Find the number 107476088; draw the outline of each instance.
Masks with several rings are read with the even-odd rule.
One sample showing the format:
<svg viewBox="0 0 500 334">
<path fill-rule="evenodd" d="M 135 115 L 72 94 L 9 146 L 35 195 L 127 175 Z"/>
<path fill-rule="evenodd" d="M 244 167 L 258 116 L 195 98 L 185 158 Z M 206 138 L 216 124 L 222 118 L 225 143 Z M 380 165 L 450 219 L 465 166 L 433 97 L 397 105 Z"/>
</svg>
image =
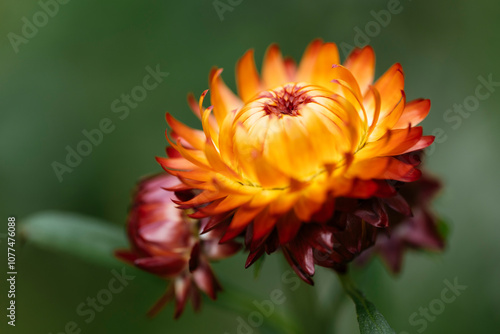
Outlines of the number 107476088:
<svg viewBox="0 0 500 334">
<path fill-rule="evenodd" d="M 16 239 L 15 241 L 16 229 L 16 222 L 14 217 L 9 217 L 8 220 L 7 246 L 8 268 L 11 272 L 15 270 L 15 247 Z"/>
</svg>

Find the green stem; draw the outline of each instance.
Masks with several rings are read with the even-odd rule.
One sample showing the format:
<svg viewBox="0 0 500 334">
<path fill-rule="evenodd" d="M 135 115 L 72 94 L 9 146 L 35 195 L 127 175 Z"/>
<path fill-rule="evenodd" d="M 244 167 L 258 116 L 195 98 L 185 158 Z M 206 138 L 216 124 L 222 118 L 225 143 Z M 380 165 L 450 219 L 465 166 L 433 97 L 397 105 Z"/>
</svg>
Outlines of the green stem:
<svg viewBox="0 0 500 334">
<path fill-rule="evenodd" d="M 394 330 L 389 325 L 383 316 L 370 301 L 366 299 L 362 292 L 357 289 L 354 283 L 347 274 L 339 274 L 338 276 L 346 293 L 351 297 L 355 305 L 358 318 L 359 329 L 361 334 L 365 334 L 377 333 L 384 334 L 386 333 L 391 334 L 395 334 Z"/>
<path fill-rule="evenodd" d="M 364 298 L 361 292 L 356 288 L 354 283 L 351 278 L 348 274 L 338 274 L 338 276 L 340 280 L 345 292 L 353 299 L 358 300 L 364 300 Z"/>
</svg>

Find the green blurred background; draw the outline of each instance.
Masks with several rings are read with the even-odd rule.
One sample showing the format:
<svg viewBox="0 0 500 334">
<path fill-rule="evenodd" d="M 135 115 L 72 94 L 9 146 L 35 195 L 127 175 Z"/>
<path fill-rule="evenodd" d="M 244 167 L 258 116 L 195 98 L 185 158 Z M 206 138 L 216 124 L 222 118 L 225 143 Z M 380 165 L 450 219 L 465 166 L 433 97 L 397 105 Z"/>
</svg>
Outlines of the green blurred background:
<svg viewBox="0 0 500 334">
<path fill-rule="evenodd" d="M 198 95 L 207 88 L 208 73 L 213 65 L 225 68 L 223 78 L 234 89 L 234 63 L 248 48 L 255 48 L 258 65 L 268 45 L 277 41 L 285 54 L 299 59 L 306 45 L 314 38 L 354 45 L 358 28 L 363 32 L 367 23 L 376 22 L 371 12 L 386 9 L 389 1 L 243 1 L 224 12 L 222 21 L 212 1 L 72 1 L 59 5 L 59 12 L 15 51 L 8 38 L 10 31 L 21 36 L 24 16 L 33 22 L 33 16 L 42 9 L 38 2 L 5 0 L 0 3 L 0 35 L 4 36 L 0 48 L 0 145 L 2 156 L 0 167 L 2 220 L 14 214 L 20 223 L 30 214 L 47 209 L 72 211 L 101 218 L 123 227 L 132 188 L 138 177 L 161 170 L 153 157 L 164 154 L 165 111 L 194 126 L 199 126 L 184 101 L 188 91 Z M 500 184 L 498 176 L 499 118 L 500 87 L 468 115 L 452 122 L 444 120 L 445 111 L 474 94 L 480 76 L 500 81 L 499 43 L 500 23 L 500 3 L 491 1 L 446 1 L 402 0 L 402 13 L 391 15 L 391 21 L 369 40 L 377 55 L 377 77 L 396 61 L 402 63 L 406 77 L 406 92 L 409 99 L 424 97 L 432 100 L 431 113 L 424 123 L 425 133 L 442 132 L 441 140 L 426 159 L 428 168 L 444 180 L 445 188 L 435 205 L 436 210 L 452 225 L 448 248 L 443 255 L 409 254 L 400 277 L 391 277 L 378 260 L 356 276 L 357 282 L 398 332 L 415 333 L 420 327 L 409 324 L 409 316 L 440 296 L 446 279 L 467 285 L 467 289 L 426 327 L 425 333 L 497 333 L 500 325 L 499 253 L 500 249 L 497 214 Z M 84 333 L 237 333 L 236 314 L 220 309 L 214 303 L 205 303 L 202 313 L 195 315 L 189 308 L 179 321 L 172 320 L 173 306 L 169 305 L 156 319 L 147 320 L 144 313 L 163 291 L 164 283 L 146 274 L 139 276 L 87 325 L 75 311 L 77 305 L 106 286 L 111 276 L 110 270 L 58 253 L 43 250 L 28 244 L 18 245 L 17 326 L 7 328 L 5 314 L 7 287 L 3 278 L 0 283 L 1 327 L 12 333 L 60 333 L 68 321 L 76 321 Z M 348 300 L 339 301 L 338 282 L 331 272 L 319 270 L 316 287 L 301 286 L 297 291 L 288 291 L 288 301 L 278 308 L 280 312 L 288 312 L 308 328 L 308 333 L 358 333 L 354 308 Z M 269 298 L 270 291 L 281 286 L 280 276 L 286 267 L 278 255 L 268 259 L 258 279 L 243 269 L 244 255 L 216 265 L 217 274 L 256 294 L 262 300 Z M 70 173 L 59 182 L 51 165 L 54 161 L 64 162 L 67 144 L 74 148 L 83 139 L 82 130 L 96 128 L 103 117 L 111 119 L 116 128 Z M 147 66 L 157 66 L 170 75 L 122 120 L 111 109 L 111 102 L 143 82 Z M 6 256 L 1 255 L 1 268 L 6 268 Z M 1 254 L 5 254 L 5 240 L 1 239 Z M 333 304 L 340 302 L 339 310 L 334 315 Z M 0 233 L 7 232 L 4 223 Z"/>
</svg>

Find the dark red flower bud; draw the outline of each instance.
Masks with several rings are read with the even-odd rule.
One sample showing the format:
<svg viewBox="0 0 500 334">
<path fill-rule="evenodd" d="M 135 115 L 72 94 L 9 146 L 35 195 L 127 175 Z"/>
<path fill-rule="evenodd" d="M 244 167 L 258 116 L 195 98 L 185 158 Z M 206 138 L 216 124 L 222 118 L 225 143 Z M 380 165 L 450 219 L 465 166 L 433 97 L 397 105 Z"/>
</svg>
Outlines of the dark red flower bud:
<svg viewBox="0 0 500 334">
<path fill-rule="evenodd" d="M 183 201 L 194 196 L 190 191 L 174 191 L 180 182 L 177 178 L 166 174 L 162 174 L 145 179 L 139 183 L 134 197 L 127 224 L 128 235 L 131 246 L 131 250 L 121 250 L 116 252 L 117 257 L 142 269 L 169 281 L 170 283 L 164 296 L 154 305 L 148 314 L 155 315 L 170 299 L 175 299 L 176 303 L 175 318 L 179 317 L 182 313 L 188 298 L 192 299 L 194 310 L 199 309 L 201 299 L 200 290 L 205 293 L 214 300 L 221 288 L 209 264 L 211 260 L 217 260 L 233 255 L 241 248 L 240 244 L 234 241 L 218 245 L 222 233 L 215 230 L 200 236 L 200 221 L 189 217 L 187 212 L 178 208 L 174 201 L 178 200 L 176 196 L 182 196 Z"/>
</svg>

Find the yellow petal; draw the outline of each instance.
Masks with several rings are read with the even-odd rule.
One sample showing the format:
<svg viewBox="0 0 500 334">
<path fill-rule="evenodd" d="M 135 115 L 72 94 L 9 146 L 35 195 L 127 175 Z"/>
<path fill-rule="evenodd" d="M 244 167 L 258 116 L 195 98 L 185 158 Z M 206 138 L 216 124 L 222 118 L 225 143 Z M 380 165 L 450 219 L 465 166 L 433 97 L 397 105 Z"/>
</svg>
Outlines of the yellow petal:
<svg viewBox="0 0 500 334">
<path fill-rule="evenodd" d="M 262 90 L 259 75 L 256 68 L 254 58 L 254 51 L 249 49 L 245 54 L 238 62 L 236 68 L 236 78 L 238 90 L 238 94 L 245 103 L 252 99 L 254 96 Z"/>
<path fill-rule="evenodd" d="M 336 65 L 340 63 L 338 51 L 336 44 L 332 43 L 324 43 L 321 47 L 317 56 L 313 69 L 311 79 L 311 83 L 324 87 L 331 87 L 331 80 L 336 79 L 332 75 L 331 70 L 333 65 Z"/>
<path fill-rule="evenodd" d="M 320 50 L 323 43 L 320 39 L 316 39 L 308 45 L 302 57 L 297 73 L 297 81 L 310 82 L 312 74 L 316 61 L 318 55 Z"/>
<path fill-rule="evenodd" d="M 237 96 L 233 94 L 225 84 L 221 77 L 222 69 L 214 68 L 210 74 L 211 102 L 214 107 L 213 112 L 218 124 L 220 126 L 229 112 L 233 110 L 238 109 L 242 106 L 242 102 Z"/>
<path fill-rule="evenodd" d="M 375 55 L 373 50 L 371 46 L 366 46 L 361 49 L 356 48 L 352 51 L 348 57 L 345 62 L 345 67 L 353 74 L 357 81 L 359 85 L 361 92 L 363 95 L 367 93 L 370 85 L 372 86 L 375 72 Z"/>
<path fill-rule="evenodd" d="M 266 89 L 271 89 L 284 84 L 288 81 L 288 77 L 286 72 L 285 65 L 279 48 L 276 44 L 272 44 L 268 49 L 265 56 L 262 69 L 264 85 Z"/>
</svg>

